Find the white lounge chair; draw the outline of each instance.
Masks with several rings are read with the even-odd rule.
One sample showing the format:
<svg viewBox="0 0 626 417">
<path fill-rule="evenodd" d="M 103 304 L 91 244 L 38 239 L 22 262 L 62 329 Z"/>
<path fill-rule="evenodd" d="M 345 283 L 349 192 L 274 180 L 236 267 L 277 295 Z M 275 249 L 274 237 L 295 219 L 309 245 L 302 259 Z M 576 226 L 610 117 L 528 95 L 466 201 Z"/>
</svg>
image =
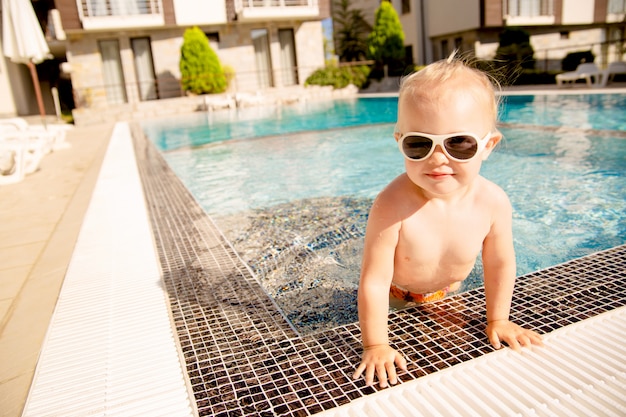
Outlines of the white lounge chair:
<svg viewBox="0 0 626 417">
<path fill-rule="evenodd" d="M 583 79 L 586 81 L 587 85 L 591 87 L 593 84 L 592 79 L 593 77 L 595 83 L 599 85 L 602 72 L 595 63 L 584 63 L 577 66 L 576 71 L 571 71 L 556 75 L 556 80 L 559 87 L 563 85 L 564 82 L 574 83 L 579 80 Z"/>
<path fill-rule="evenodd" d="M 204 102 L 206 110 L 211 111 L 221 109 L 232 109 L 237 107 L 237 104 L 234 98 L 230 95 L 209 95 L 204 96 Z"/>
<path fill-rule="evenodd" d="M 3 134 L 0 137 L 0 185 L 15 183 L 21 181 L 25 175 L 33 173 L 39 169 L 40 163 L 44 156 L 44 152 L 40 143 L 21 136 L 10 136 Z"/>
<path fill-rule="evenodd" d="M 626 62 L 611 62 L 603 72 L 602 70 L 602 79 L 601 84 L 603 87 L 607 85 L 613 79 L 616 74 L 626 74 Z"/>
<path fill-rule="evenodd" d="M 33 138 L 37 137 L 43 142 L 47 142 L 47 146 L 46 153 L 53 150 L 57 150 L 69 148 L 70 144 L 65 141 L 67 131 L 73 127 L 70 125 L 62 125 L 50 124 L 45 126 L 41 125 L 32 125 L 22 118 L 18 117 L 8 118 L 0 119 L 0 133 L 15 133 Z"/>
</svg>

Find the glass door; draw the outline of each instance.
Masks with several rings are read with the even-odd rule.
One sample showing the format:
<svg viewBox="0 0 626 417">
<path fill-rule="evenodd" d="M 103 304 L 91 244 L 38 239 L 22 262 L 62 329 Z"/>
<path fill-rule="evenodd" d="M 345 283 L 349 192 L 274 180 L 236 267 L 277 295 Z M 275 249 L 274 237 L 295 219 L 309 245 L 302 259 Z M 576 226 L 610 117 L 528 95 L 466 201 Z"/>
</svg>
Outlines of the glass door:
<svg viewBox="0 0 626 417">
<path fill-rule="evenodd" d="M 107 97 L 107 101 L 111 104 L 127 103 L 127 98 L 125 88 L 125 82 L 122 69 L 119 45 L 118 40 L 103 40 L 99 42 L 99 46 L 102 60 L 104 85 Z"/>
<path fill-rule="evenodd" d="M 282 82 L 284 86 L 288 86 L 298 84 L 297 71 L 297 65 L 295 51 L 295 45 L 293 29 L 279 29 L 278 33 L 280 45 L 281 55 Z"/>
<path fill-rule="evenodd" d="M 269 38 L 267 29 L 257 29 L 251 31 L 252 42 L 254 47 L 256 67 L 257 71 L 257 79 L 259 87 L 260 88 L 274 87 L 272 73 L 271 58 L 269 44 Z"/>
<path fill-rule="evenodd" d="M 131 40 L 131 46 L 133 51 L 135 68 L 140 100 L 144 101 L 157 99 L 158 95 L 153 60 L 149 38 L 135 38 Z"/>
</svg>

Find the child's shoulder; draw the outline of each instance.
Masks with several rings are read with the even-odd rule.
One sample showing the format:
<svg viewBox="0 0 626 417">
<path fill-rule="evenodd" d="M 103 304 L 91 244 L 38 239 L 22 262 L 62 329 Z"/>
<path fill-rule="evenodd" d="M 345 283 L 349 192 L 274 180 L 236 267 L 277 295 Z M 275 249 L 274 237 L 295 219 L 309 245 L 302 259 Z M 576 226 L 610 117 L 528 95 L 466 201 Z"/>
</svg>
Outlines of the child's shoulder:
<svg viewBox="0 0 626 417">
<path fill-rule="evenodd" d="M 477 192 L 477 196 L 482 199 L 486 199 L 495 204 L 502 204 L 509 205 L 509 200 L 508 196 L 502 187 L 492 181 L 485 178 L 479 175 L 477 183 L 478 185 Z"/>
<path fill-rule="evenodd" d="M 415 186 L 413 184 L 405 173 L 403 173 L 396 177 L 381 190 L 376 199 L 379 204 L 383 204 L 387 203 L 392 205 L 397 204 L 397 200 L 407 200 L 408 191 Z"/>
</svg>

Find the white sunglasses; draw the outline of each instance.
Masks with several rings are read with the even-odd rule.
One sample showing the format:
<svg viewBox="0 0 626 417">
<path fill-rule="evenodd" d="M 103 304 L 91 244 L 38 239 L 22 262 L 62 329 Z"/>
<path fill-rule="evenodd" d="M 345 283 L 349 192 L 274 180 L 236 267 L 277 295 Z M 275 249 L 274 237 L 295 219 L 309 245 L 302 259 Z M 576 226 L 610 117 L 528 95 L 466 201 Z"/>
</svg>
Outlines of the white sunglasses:
<svg viewBox="0 0 626 417">
<path fill-rule="evenodd" d="M 402 134 L 398 142 L 399 149 L 406 158 L 412 161 L 421 161 L 426 159 L 431 156 L 437 144 L 440 146 L 447 157 L 458 162 L 468 162 L 482 152 L 493 133 L 489 131 L 484 138 L 480 139 L 476 135 L 466 132 L 436 135 L 418 132 L 409 132 Z"/>
</svg>

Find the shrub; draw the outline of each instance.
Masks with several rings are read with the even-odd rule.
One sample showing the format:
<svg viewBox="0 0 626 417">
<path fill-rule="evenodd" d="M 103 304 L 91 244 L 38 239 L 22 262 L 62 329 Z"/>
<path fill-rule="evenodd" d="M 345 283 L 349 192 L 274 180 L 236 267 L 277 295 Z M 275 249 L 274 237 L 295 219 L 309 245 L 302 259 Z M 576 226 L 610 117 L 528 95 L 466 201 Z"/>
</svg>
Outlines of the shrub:
<svg viewBox="0 0 626 417">
<path fill-rule="evenodd" d="M 367 38 L 368 48 L 368 58 L 376 61 L 376 69 L 380 71 L 387 64 L 389 71 L 389 75 L 393 75 L 404 70 L 405 65 L 404 61 L 405 57 L 404 38 L 403 29 L 398 16 L 395 10 L 389 1 L 382 1 L 376 12 L 374 26 Z"/>
<path fill-rule="evenodd" d="M 534 51 L 530 43 L 530 37 L 529 33 L 522 29 L 514 28 L 506 28 L 499 36 L 499 45 L 496 51 L 495 64 L 503 77 L 502 84 L 512 84 L 517 77 L 525 70 L 534 69 L 535 64 Z"/>
<path fill-rule="evenodd" d="M 568 53 L 565 58 L 562 59 L 561 66 L 563 71 L 572 71 L 576 70 L 577 66 L 582 63 L 589 63 L 594 62 L 595 57 L 591 51 L 592 50 L 583 51 Z"/>
<path fill-rule="evenodd" d="M 210 46 L 206 35 L 197 27 L 187 28 L 184 34 L 183 43 L 181 47 L 181 57 L 180 61 L 181 81 L 183 90 L 196 94 L 215 93 L 221 93 L 225 91 L 227 86 L 227 80 L 217 55 Z"/>
<path fill-rule="evenodd" d="M 340 67 L 330 66 L 325 68 L 319 69 L 312 73 L 305 82 L 305 86 L 311 85 L 330 86 L 336 89 L 344 88 L 351 84 L 355 85 L 358 88 L 362 88 L 366 83 L 371 69 L 367 66 L 344 66 Z"/>
<path fill-rule="evenodd" d="M 503 86 L 508 85 L 529 85 L 552 84 L 556 83 L 555 76 L 561 71 L 546 71 L 531 69 L 519 69 L 513 74 L 508 74 L 500 62 L 491 61 L 489 60 L 477 60 L 473 65 L 477 68 L 489 74 L 489 75 L 494 81 Z"/>
</svg>

